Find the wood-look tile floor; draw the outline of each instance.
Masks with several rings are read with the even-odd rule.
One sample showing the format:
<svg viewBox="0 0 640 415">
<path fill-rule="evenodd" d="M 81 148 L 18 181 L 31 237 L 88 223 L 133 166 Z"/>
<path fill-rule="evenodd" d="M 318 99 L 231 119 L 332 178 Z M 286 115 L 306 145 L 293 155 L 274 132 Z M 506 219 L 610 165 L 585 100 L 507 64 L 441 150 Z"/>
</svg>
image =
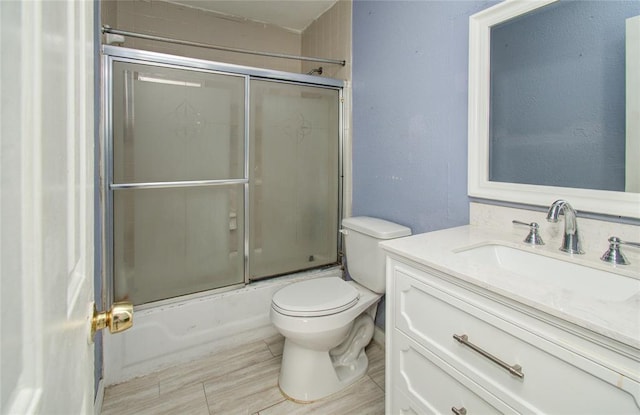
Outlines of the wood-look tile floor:
<svg viewBox="0 0 640 415">
<path fill-rule="evenodd" d="M 301 404 L 285 399 L 278 387 L 278 377 L 284 340 L 280 335 L 216 354 L 179 366 L 170 368 L 106 388 L 101 415 L 156 414 L 258 414 L 262 415 L 297 414 L 384 414 L 384 349 L 372 342 L 367 348 L 369 368 L 366 376 L 348 388 L 324 399 L 308 404 Z"/>
</svg>

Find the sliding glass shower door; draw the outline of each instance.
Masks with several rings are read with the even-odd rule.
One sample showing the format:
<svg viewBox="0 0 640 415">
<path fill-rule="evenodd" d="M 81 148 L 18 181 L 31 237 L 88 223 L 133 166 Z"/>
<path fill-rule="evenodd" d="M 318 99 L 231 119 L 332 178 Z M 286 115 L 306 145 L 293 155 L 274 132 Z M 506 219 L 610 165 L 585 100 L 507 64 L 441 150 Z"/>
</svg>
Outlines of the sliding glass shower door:
<svg viewBox="0 0 640 415">
<path fill-rule="evenodd" d="M 113 139 L 112 143 L 113 257 L 114 298 L 118 300 L 128 299 L 139 304 L 229 285 L 242 283 L 244 279 L 244 188 L 246 181 L 244 167 L 245 151 L 244 112 L 245 77 L 120 62 L 115 62 L 113 73 Z"/>
<path fill-rule="evenodd" d="M 339 91 L 278 82 L 251 80 L 250 171 L 251 217 L 250 250 L 249 254 L 251 278 L 255 279 L 333 263 L 337 262 L 337 239 L 339 195 L 338 187 L 339 179 Z"/>
<path fill-rule="evenodd" d="M 250 75 L 127 60 L 112 60 L 109 85 L 111 91 L 107 153 L 107 228 L 109 273 L 113 276 L 113 300 L 118 301 L 127 299 L 137 305 L 218 288 L 240 285 L 252 280 L 338 263 L 338 231 L 340 196 L 340 89 L 255 78 Z"/>
</svg>

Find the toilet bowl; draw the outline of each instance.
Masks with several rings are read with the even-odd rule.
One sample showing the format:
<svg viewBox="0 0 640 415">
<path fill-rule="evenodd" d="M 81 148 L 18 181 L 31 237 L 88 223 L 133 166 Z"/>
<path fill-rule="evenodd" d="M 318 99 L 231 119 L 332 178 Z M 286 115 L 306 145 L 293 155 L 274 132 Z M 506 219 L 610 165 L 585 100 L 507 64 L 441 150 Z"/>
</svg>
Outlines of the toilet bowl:
<svg viewBox="0 0 640 415">
<path fill-rule="evenodd" d="M 290 284 L 274 294 L 270 314 L 272 323 L 285 338 L 279 382 L 280 390 L 290 399 L 301 402 L 310 402 L 340 391 L 364 376 L 368 367 L 368 360 L 364 349 L 373 337 L 376 306 L 384 291 L 384 256 L 378 245 L 379 240 L 410 235 L 409 228 L 379 219 L 366 217 L 343 219 L 349 272 L 354 280 L 346 281 L 338 277 L 318 278 Z"/>
<path fill-rule="evenodd" d="M 373 306 L 373 311 L 381 296 L 351 281 L 347 282 L 337 277 L 311 279 L 297 284 L 299 288 L 308 288 L 310 293 L 329 293 L 331 288 L 335 294 L 344 293 L 343 299 L 353 296 L 341 311 L 333 313 L 330 309 L 310 310 L 309 315 L 305 315 L 299 310 L 283 310 L 287 305 L 287 286 L 275 294 L 271 310 L 271 321 L 285 339 L 279 383 L 280 388 L 287 397 L 300 402 L 310 402 L 332 394 L 351 384 L 363 376 L 368 366 L 368 361 L 363 349 L 372 339 L 374 325 L 372 316 L 364 312 Z M 353 330 L 357 316 L 365 316 L 357 324 L 360 330 Z M 344 349 L 329 353 L 340 346 Z"/>
</svg>

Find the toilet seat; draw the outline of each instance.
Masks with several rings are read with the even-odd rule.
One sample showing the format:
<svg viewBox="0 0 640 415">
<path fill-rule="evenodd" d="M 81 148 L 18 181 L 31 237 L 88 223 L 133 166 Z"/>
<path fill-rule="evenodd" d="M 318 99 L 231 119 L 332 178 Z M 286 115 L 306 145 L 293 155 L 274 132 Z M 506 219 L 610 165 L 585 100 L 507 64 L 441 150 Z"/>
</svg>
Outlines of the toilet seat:
<svg viewBox="0 0 640 415">
<path fill-rule="evenodd" d="M 352 307 L 358 302 L 359 296 L 358 290 L 338 277 L 331 277 L 327 278 L 317 278 L 291 284 L 283 288 L 274 294 L 272 301 L 272 306 L 275 311 L 285 315 L 297 317 L 316 317 L 334 314 L 348 309 Z"/>
</svg>

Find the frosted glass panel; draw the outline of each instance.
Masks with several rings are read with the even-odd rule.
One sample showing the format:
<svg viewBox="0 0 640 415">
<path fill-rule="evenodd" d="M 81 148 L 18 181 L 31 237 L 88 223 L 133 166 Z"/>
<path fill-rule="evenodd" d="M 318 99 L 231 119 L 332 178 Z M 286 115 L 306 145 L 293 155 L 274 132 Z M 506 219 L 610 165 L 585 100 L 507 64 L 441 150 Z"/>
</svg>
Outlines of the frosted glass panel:
<svg viewBox="0 0 640 415">
<path fill-rule="evenodd" d="M 190 187 L 167 189 L 124 189 L 114 192 L 114 296 L 116 301 L 127 299 L 136 305 L 177 296 L 240 283 L 244 281 L 243 264 L 244 259 L 243 184 L 207 187 Z"/>
<path fill-rule="evenodd" d="M 128 300 L 137 305 L 247 282 L 246 278 L 255 279 L 338 263 L 340 93 L 338 89 L 252 79 L 246 92 L 247 76 L 156 66 L 152 63 L 114 61 L 112 68 L 111 144 L 107 158 L 111 163 L 109 203 L 113 224 L 109 237 L 115 301 Z M 180 182 L 219 180 L 215 183 L 182 183 Z M 252 120 L 248 131 L 244 131 L 246 119 Z M 250 137 L 249 147 L 245 149 L 245 135 Z"/>
<path fill-rule="evenodd" d="M 130 183 L 244 178 L 244 77 L 190 71 L 119 62 L 115 62 L 113 72 L 113 183 Z"/>
<path fill-rule="evenodd" d="M 270 276 L 337 262 L 339 131 L 339 91 L 330 89 L 251 80 L 251 108 L 250 145 L 251 151 L 250 186 L 251 198 L 250 273 L 252 278 Z"/>
</svg>

